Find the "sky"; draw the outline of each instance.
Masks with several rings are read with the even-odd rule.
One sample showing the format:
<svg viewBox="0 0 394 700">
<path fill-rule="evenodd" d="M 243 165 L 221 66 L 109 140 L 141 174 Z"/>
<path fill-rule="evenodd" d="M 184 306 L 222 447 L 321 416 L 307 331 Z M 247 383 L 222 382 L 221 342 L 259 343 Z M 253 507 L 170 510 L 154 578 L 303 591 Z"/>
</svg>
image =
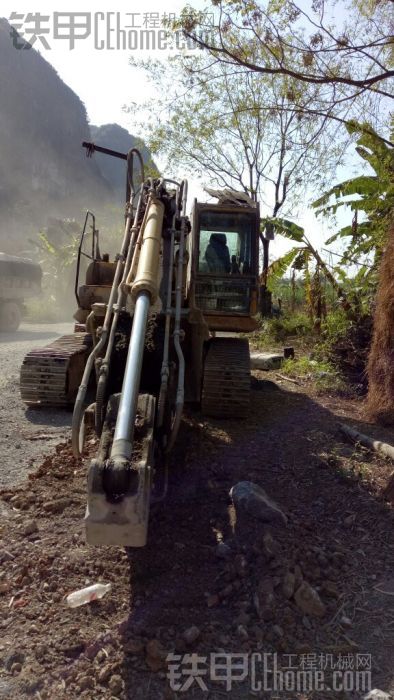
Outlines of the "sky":
<svg viewBox="0 0 394 700">
<path fill-rule="evenodd" d="M 2 0 L 1 15 L 10 21 L 11 13 L 15 13 L 21 17 L 11 17 L 14 24 L 21 23 L 20 33 L 29 31 L 33 26 L 32 17 L 28 18 L 28 13 L 39 14 L 42 28 L 48 29 L 50 33 L 42 34 L 43 40 L 48 42 L 49 49 L 37 38 L 34 46 L 57 71 L 62 80 L 77 94 L 86 106 L 89 120 L 94 125 L 117 123 L 134 134 L 132 119 L 124 110 L 124 106 L 132 102 L 141 103 L 152 96 L 152 88 L 148 86 L 143 72 L 129 65 L 129 57 L 148 58 L 153 52 L 141 46 L 140 29 L 155 29 L 162 16 L 172 14 L 178 16 L 180 11 L 186 5 L 186 0 L 168 0 L 165 4 L 160 0 L 146 0 L 142 3 L 119 0 L 108 9 L 108 3 L 86 0 L 81 3 L 74 0 L 57 0 L 56 6 L 48 0 L 21 0 L 17 3 Z M 316 218 L 313 212 L 305 207 L 297 222 L 305 227 L 311 241 L 320 248 L 330 233 L 325 222 Z M 273 258 L 277 258 L 290 247 L 288 241 L 278 237 L 271 247 Z M 199 183 L 192 180 L 189 186 L 190 206 L 194 197 L 206 199 Z M 80 24 L 75 30 L 75 41 L 72 49 L 69 30 L 70 13 L 83 13 L 72 17 L 73 21 Z M 166 58 L 174 49 L 154 51 L 155 57 Z M 59 32 L 64 38 L 56 38 L 53 33 L 54 21 L 59 23 Z M 203 9 L 205 0 L 193 0 L 193 7 Z M 80 38 L 88 33 L 88 22 L 92 23 L 90 35 Z M 351 216 L 350 211 L 345 221 L 341 225 L 348 224 Z M 25 38 L 30 41 L 31 37 L 25 32 Z M 126 35 L 119 31 L 127 28 Z M 160 157 L 155 160 L 160 166 Z M 55 13 L 67 13 L 57 15 L 55 20 Z"/>
<path fill-rule="evenodd" d="M 134 23 L 134 31 L 139 33 L 139 29 L 153 29 L 156 22 L 156 13 L 160 18 L 165 14 L 174 13 L 178 15 L 186 0 L 168 0 L 165 4 L 160 0 L 148 0 L 142 3 L 119 0 L 108 9 L 109 3 L 90 0 L 75 2 L 75 0 L 57 0 L 56 4 L 47 0 L 19 0 L 18 4 L 2 0 L 1 7 L 1 15 L 9 20 L 12 12 L 24 15 L 24 28 L 27 29 L 33 25 L 26 22 L 26 13 L 38 13 L 45 16 L 50 16 L 51 20 L 43 22 L 42 26 L 51 29 L 47 39 L 50 49 L 46 49 L 38 39 L 34 46 L 54 67 L 64 82 L 79 96 L 86 106 L 90 122 L 98 125 L 115 122 L 129 129 L 133 126 L 121 107 L 131 101 L 143 101 L 147 95 L 147 87 L 143 73 L 129 66 L 130 55 L 139 58 L 147 58 L 153 53 L 149 50 L 137 48 L 132 50 L 122 48 L 122 38 L 118 39 L 121 48 L 117 49 L 117 13 L 119 17 L 120 30 Z M 84 38 L 75 39 L 75 46 L 71 51 L 69 40 L 52 37 L 53 17 L 55 12 L 62 13 L 82 13 L 90 15 L 92 27 L 91 35 Z M 85 25 L 85 18 L 81 17 L 74 19 Z M 157 57 L 170 51 L 155 51 Z M 76 33 L 83 34 L 85 28 L 81 27 Z M 192 4 L 196 6 L 203 4 L 198 0 Z M 108 29 L 110 33 L 109 41 L 107 34 Z M 65 28 L 61 32 L 67 33 Z M 66 22 L 65 16 L 62 21 Z"/>
</svg>

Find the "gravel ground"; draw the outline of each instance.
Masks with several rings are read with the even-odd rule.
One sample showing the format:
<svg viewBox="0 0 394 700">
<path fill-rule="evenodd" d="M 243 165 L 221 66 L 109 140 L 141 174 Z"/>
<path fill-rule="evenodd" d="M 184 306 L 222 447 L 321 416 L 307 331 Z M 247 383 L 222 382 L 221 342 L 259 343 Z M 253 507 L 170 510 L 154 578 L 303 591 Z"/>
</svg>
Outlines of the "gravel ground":
<svg viewBox="0 0 394 700">
<path fill-rule="evenodd" d="M 148 547 L 126 552 L 118 548 L 94 548 L 84 542 L 83 519 L 86 501 L 86 472 L 90 457 L 74 460 L 68 443 L 58 445 L 24 484 L 0 491 L 3 514 L 0 530 L 0 697 L 10 700 L 183 700 L 220 700 L 225 697 L 234 700 L 361 700 L 366 693 L 331 691 L 333 667 L 328 665 L 323 676 L 329 687 L 308 692 L 252 692 L 250 677 L 230 688 L 204 671 L 209 695 L 188 670 L 192 653 L 207 661 L 214 654 L 276 654 L 283 668 L 288 668 L 290 654 L 297 668 L 309 662 L 357 663 L 365 657 L 372 663 L 372 687 L 393 693 L 392 660 L 393 509 L 381 496 L 393 465 L 388 461 L 343 441 L 336 424 L 343 420 L 371 435 L 375 428 L 363 422 L 362 401 L 315 395 L 312 388 L 275 381 L 275 374 L 254 373 L 251 411 L 248 421 L 208 421 L 198 412 L 187 410 L 171 461 L 168 499 L 152 507 Z M 228 498 L 230 488 L 245 478 L 262 487 L 287 516 L 287 526 L 277 521 L 266 526 L 250 514 L 242 537 L 233 532 L 235 511 Z M 101 600 L 80 608 L 69 609 L 64 601 L 69 592 L 99 581 L 112 584 L 112 591 Z M 167 674 L 168 653 L 190 661 L 171 688 Z M 93 436 L 88 442 L 91 455 L 98 449 Z"/>
<path fill-rule="evenodd" d="M 73 332 L 73 323 L 51 324 L 33 324 L 23 323 L 17 333 L 0 333 L 0 389 L 1 393 L 0 410 L 0 431 L 2 450 L 2 461 L 0 475 L 0 486 L 11 486 L 21 482 L 31 470 L 39 465 L 44 455 L 52 451 L 57 444 L 66 437 L 71 422 L 71 412 L 62 410 L 28 409 L 22 401 L 19 392 L 19 373 L 23 359 L 27 352 L 33 348 L 48 344 L 61 335 Z"/>
</svg>

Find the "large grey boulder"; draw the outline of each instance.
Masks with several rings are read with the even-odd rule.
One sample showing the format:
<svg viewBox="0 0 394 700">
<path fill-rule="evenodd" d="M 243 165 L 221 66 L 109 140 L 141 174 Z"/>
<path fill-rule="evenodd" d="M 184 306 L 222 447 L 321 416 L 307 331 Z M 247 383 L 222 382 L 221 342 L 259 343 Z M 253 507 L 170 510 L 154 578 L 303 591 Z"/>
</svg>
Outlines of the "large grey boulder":
<svg viewBox="0 0 394 700">
<path fill-rule="evenodd" d="M 283 354 L 275 353 L 252 352 L 250 356 L 251 368 L 256 369 L 268 371 L 273 370 L 280 369 L 284 361 L 284 357 Z"/>
</svg>

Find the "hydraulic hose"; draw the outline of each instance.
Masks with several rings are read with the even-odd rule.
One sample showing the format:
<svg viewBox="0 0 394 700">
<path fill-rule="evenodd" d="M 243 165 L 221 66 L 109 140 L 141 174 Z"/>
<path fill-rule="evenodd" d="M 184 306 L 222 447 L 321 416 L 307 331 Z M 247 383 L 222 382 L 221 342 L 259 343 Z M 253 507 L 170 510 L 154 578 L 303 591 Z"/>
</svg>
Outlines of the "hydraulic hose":
<svg viewBox="0 0 394 700">
<path fill-rule="evenodd" d="M 174 345 L 178 359 L 178 379 L 176 403 L 175 416 L 171 433 L 167 448 L 167 452 L 171 450 L 175 442 L 182 417 L 184 402 L 185 361 L 180 342 L 182 332 L 180 327 L 181 317 L 181 309 L 183 282 L 184 250 L 185 246 L 186 226 L 185 211 L 186 213 L 187 185 L 187 180 L 183 181 L 182 204 L 182 218 L 180 238 L 178 263 L 176 285 L 176 301 L 175 316 L 174 339 Z"/>
</svg>

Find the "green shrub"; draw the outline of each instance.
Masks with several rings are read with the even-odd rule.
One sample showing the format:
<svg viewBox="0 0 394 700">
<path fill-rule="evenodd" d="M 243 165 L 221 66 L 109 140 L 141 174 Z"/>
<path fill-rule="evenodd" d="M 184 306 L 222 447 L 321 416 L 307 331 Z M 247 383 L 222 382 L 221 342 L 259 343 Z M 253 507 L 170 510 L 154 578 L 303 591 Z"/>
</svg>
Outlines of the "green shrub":
<svg viewBox="0 0 394 700">
<path fill-rule="evenodd" d="M 366 375 L 366 366 L 372 335 L 372 314 L 362 314 L 355 320 L 349 320 L 342 309 L 338 309 L 329 313 L 323 325 L 321 340 L 314 350 L 314 358 L 318 360 L 326 360 L 353 384 L 359 385 L 359 391 L 365 391 L 367 386 Z"/>
<path fill-rule="evenodd" d="M 329 312 L 322 325 L 322 345 L 327 344 L 328 348 L 340 338 L 345 336 L 348 333 L 349 329 L 353 322 L 349 319 L 342 307 L 338 307 L 337 309 Z"/>
<path fill-rule="evenodd" d="M 312 359 L 306 356 L 295 359 L 288 359 L 284 361 L 281 371 L 285 374 L 290 377 L 301 379 L 306 379 L 312 381 L 316 389 L 320 393 L 326 393 L 348 395 L 348 388 L 340 373 L 333 364 L 328 361 Z"/>
<path fill-rule="evenodd" d="M 312 335 L 312 323 L 307 314 L 301 313 L 296 313 L 292 315 L 284 315 L 277 318 L 263 319 L 261 333 L 266 335 L 273 340 L 277 342 L 283 341 L 291 337 L 300 337 Z"/>
</svg>

